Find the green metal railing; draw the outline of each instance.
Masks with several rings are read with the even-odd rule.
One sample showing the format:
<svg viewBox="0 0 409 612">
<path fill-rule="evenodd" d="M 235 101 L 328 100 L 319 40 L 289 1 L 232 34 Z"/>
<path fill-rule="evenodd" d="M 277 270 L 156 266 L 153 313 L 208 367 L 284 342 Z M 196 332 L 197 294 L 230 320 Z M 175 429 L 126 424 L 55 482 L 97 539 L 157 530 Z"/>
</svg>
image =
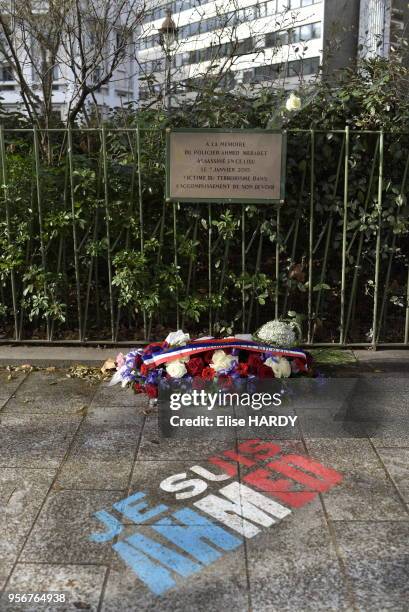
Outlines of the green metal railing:
<svg viewBox="0 0 409 612">
<path fill-rule="evenodd" d="M 0 342 L 117 343 L 131 344 L 162 336 L 167 329 L 183 326 L 197 333 L 249 332 L 273 317 L 286 316 L 290 309 L 304 315 L 305 340 L 307 345 L 409 346 L 409 285 L 408 210 L 409 134 L 356 130 L 292 130 L 288 131 L 287 196 L 284 205 L 274 207 L 263 204 L 167 204 L 164 198 L 165 134 L 153 129 L 103 127 L 99 129 L 11 130 L 0 128 L 1 217 L 0 226 Z"/>
</svg>

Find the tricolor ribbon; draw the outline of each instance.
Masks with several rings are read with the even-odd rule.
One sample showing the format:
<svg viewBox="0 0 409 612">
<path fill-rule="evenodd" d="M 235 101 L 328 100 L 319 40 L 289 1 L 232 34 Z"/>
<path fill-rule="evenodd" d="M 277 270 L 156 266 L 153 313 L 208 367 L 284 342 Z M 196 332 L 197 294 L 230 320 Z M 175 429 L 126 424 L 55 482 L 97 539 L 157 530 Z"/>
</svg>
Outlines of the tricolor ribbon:
<svg viewBox="0 0 409 612">
<path fill-rule="evenodd" d="M 156 352 L 148 351 L 142 355 L 143 362 L 148 367 L 155 367 L 179 359 L 202 353 L 211 350 L 238 349 L 261 353 L 268 353 L 272 355 L 303 359 L 304 361 L 308 360 L 305 354 L 302 350 L 296 349 L 289 349 L 279 348 L 249 340 L 245 340 L 233 338 L 227 339 L 217 339 L 197 340 L 180 347 L 167 347 Z"/>
</svg>

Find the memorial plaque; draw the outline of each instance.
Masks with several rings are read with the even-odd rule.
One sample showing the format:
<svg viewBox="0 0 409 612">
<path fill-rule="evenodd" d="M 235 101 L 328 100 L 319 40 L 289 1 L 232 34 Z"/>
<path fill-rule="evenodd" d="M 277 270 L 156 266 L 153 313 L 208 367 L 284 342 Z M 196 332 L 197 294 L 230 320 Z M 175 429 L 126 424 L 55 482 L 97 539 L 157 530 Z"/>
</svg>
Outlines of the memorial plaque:
<svg viewBox="0 0 409 612">
<path fill-rule="evenodd" d="M 282 202 L 284 197 L 285 153 L 285 136 L 280 132 L 265 130 L 235 130 L 231 131 L 191 129 L 175 129 L 167 132 L 167 168 L 166 197 L 167 201 L 206 202 Z"/>
</svg>

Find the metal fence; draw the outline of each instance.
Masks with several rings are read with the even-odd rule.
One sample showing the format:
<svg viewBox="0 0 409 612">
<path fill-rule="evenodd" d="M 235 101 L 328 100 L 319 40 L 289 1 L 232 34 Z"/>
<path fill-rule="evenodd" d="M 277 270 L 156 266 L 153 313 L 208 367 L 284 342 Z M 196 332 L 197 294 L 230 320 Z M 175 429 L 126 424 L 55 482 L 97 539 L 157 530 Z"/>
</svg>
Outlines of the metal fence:
<svg viewBox="0 0 409 612">
<path fill-rule="evenodd" d="M 0 342 L 117 343 L 130 344 L 163 337 L 167 330 L 183 326 L 194 333 L 251 332 L 267 320 L 296 312 L 304 317 L 303 325 L 306 345 L 409 345 L 408 206 L 409 134 L 343 130 L 289 130 L 288 135 L 286 202 L 278 208 L 262 204 L 167 204 L 164 199 L 165 148 L 163 131 L 145 128 L 101 129 L 11 130 L 0 128 L 1 217 L 0 222 Z"/>
</svg>

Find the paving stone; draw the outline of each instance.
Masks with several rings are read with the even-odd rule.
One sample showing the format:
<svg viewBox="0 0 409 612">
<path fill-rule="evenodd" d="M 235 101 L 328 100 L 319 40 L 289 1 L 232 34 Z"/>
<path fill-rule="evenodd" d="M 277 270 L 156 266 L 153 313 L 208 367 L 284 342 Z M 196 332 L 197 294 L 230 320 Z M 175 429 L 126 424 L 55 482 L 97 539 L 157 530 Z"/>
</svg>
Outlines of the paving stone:
<svg viewBox="0 0 409 612">
<path fill-rule="evenodd" d="M 145 416 L 142 411 L 134 408 L 136 407 L 132 405 L 126 406 L 105 406 L 91 404 L 86 414 L 85 423 L 91 423 L 97 425 L 111 424 L 115 426 L 126 425 L 139 426 L 144 420 Z"/>
<path fill-rule="evenodd" d="M 379 453 L 389 473 L 404 499 L 409 503 L 409 448 L 379 448 Z"/>
<path fill-rule="evenodd" d="M 25 612 L 53 612 L 58 609 L 67 612 L 72 612 L 84 609 L 93 612 L 97 611 L 106 570 L 104 566 L 60 565 L 34 564 L 18 563 L 13 572 L 7 590 L 16 593 L 45 593 L 50 592 L 64 594 L 67 602 L 46 604 L 42 603 L 28 603 L 18 606 L 8 603 L 6 595 L 0 601 L 2 612 L 13 612 L 19 608 Z"/>
<path fill-rule="evenodd" d="M 176 577 L 176 586 L 159 597 L 153 594 L 137 576 L 120 558 L 116 552 L 114 562 L 109 574 L 102 607 L 102 612 L 115 612 L 119 610 L 129 612 L 143 612 L 147 611 L 158 612 L 185 612 L 189 611 L 218 612 L 222 610 L 236 610 L 240 612 L 248 611 L 248 594 L 244 552 L 244 548 L 241 544 L 236 550 L 229 552 L 223 552 L 220 558 L 200 571 L 186 578 Z M 137 530 L 143 532 L 147 535 L 156 539 L 161 539 L 148 528 L 137 527 Z M 133 529 L 129 528 L 127 535 L 133 533 Z M 170 542 L 163 540 L 168 547 Z"/>
<path fill-rule="evenodd" d="M 8 415 L 0 415 L 0 467 L 55 468 L 59 466 L 73 438 L 81 420 L 79 415 L 67 417 L 51 415 Z"/>
<path fill-rule="evenodd" d="M 376 448 L 409 448 L 409 428 L 407 428 L 407 435 L 403 429 L 398 433 L 391 435 L 390 433 L 386 435 L 381 434 L 371 437 L 371 441 Z"/>
<path fill-rule="evenodd" d="M 387 521 L 357 522 L 333 523 L 339 548 L 344 559 L 347 573 L 355 595 L 359 611 L 366 612 L 372 610 L 390 610 L 394 612 L 407 612 L 409 597 L 409 554 L 408 550 L 409 532 L 409 521 L 403 521 L 391 522 Z"/>
<path fill-rule="evenodd" d="M 74 414 L 84 406 L 89 404 L 96 390 L 96 386 L 82 379 L 75 379 L 67 378 L 65 371 L 55 372 L 35 371 L 30 374 L 22 384 L 16 393 L 14 398 L 8 402 L 4 412 L 12 414 Z"/>
<path fill-rule="evenodd" d="M 63 488 L 117 490 L 127 488 L 144 421 L 143 417 L 137 415 L 128 408 L 117 407 L 95 412 L 87 416 L 81 426 L 67 460 L 64 464 L 59 474 L 57 484 Z"/>
<path fill-rule="evenodd" d="M 324 503 L 330 518 L 334 520 L 376 520 L 403 519 L 407 517 L 407 513 L 400 499 L 371 446 L 368 440 L 353 439 L 349 440 L 340 440 L 306 441 L 311 456 L 328 466 L 339 470 L 343 475 L 343 481 L 324 496 Z"/>
<path fill-rule="evenodd" d="M 296 510 L 277 524 L 246 542 L 246 552 L 249 576 L 251 601 L 252 609 L 258 612 L 282 610 L 292 612 L 299 610 L 305 612 L 351 610 L 351 606 L 338 562 L 325 521 L 319 499 L 308 505 Z"/>
<path fill-rule="evenodd" d="M 10 574 L 13 567 L 13 563 L 11 562 L 7 562 L 0 559 L 0 592 L 1 592 L 5 585 L 9 575 Z"/>
<path fill-rule="evenodd" d="M 110 554 L 108 548 L 92 542 L 89 539 L 90 534 L 100 529 L 100 522 L 92 515 L 97 511 L 110 508 L 114 502 L 124 497 L 125 491 L 110 492 L 96 491 L 57 491 L 50 494 L 39 516 L 20 557 L 19 561 L 70 564 L 84 563 L 88 564 L 108 562 Z"/>
<path fill-rule="evenodd" d="M 119 385 L 109 387 L 107 383 L 103 383 L 99 387 L 93 399 L 92 404 L 93 407 L 100 406 L 130 406 L 140 409 L 138 408 L 148 407 L 149 403 L 147 396 L 144 394 L 135 394 L 130 388 L 123 388 Z"/>
<path fill-rule="evenodd" d="M 329 438 L 315 439 L 306 438 L 306 445 L 311 456 L 326 465 L 330 466 L 343 472 L 358 470 L 376 469 L 381 465 L 379 460 L 368 439 L 354 438 L 348 439 L 344 438 L 336 439 Z"/>
<path fill-rule="evenodd" d="M 1 516 L 0 529 L 0 556 L 1 562 L 14 562 L 19 552 L 52 483 L 56 470 L 35 470 L 16 468 L 1 468 L 0 473 L 0 512 Z"/>
<path fill-rule="evenodd" d="M 185 435 L 177 438 L 167 438 L 161 437 L 158 425 L 158 421 L 156 417 L 149 417 L 146 420 L 138 453 L 137 460 L 178 460 L 191 459 L 199 461 L 206 457 L 214 455 L 221 451 L 230 449 L 235 447 L 236 441 L 236 435 L 234 431 L 230 431 L 220 432 L 218 436 L 211 437 L 207 434 L 200 438 Z"/>
<path fill-rule="evenodd" d="M 27 376 L 27 374 L 22 372 L 16 373 L 11 373 L 7 371 L 0 371 L 0 408 L 9 400 L 16 390 Z M 11 378 L 9 381 L 9 376 Z"/>
</svg>

